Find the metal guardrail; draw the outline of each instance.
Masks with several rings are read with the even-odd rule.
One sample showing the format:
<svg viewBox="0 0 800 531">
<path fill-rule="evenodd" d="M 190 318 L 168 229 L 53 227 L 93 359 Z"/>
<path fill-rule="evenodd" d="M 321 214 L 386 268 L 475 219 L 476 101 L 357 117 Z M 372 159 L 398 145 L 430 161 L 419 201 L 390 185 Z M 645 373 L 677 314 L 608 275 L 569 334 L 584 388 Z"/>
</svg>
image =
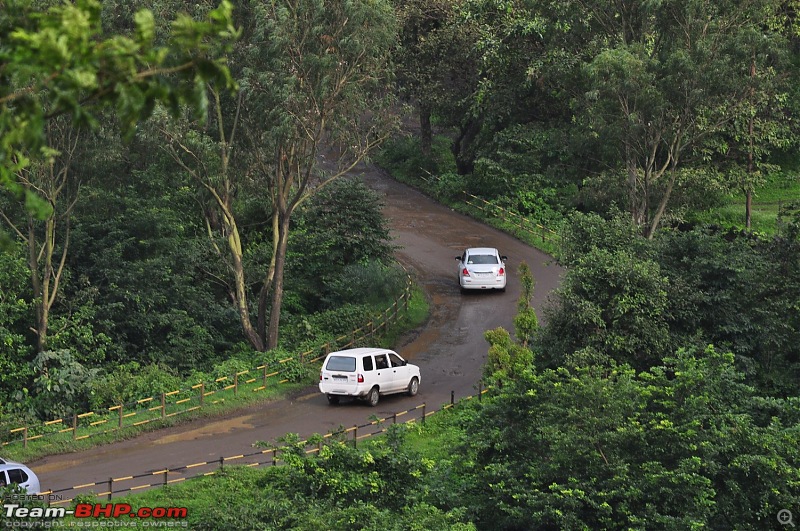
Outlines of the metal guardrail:
<svg viewBox="0 0 800 531">
<path fill-rule="evenodd" d="M 16 443 L 27 447 L 30 442 L 51 438 L 54 445 L 57 440 L 70 439 L 75 441 L 121 431 L 194 411 L 225 400 L 214 396 L 230 392 L 235 396 L 244 391 L 256 392 L 266 390 L 270 380 L 275 380 L 280 373 L 279 367 L 294 360 L 304 363 L 313 363 L 324 358 L 331 350 L 331 342 L 327 342 L 316 349 L 306 351 L 270 364 L 266 364 L 218 378 L 209 382 L 200 382 L 187 388 L 164 392 L 159 395 L 142 398 L 131 402 L 112 406 L 102 410 L 76 413 L 69 417 L 47 421 L 41 424 L 18 427 L 4 431 L 0 425 L 0 438 L 6 439 L 0 443 L 0 449 Z M 401 306 L 407 311 L 411 295 L 412 279 L 407 275 L 407 284 L 402 294 L 376 318 L 348 334 L 337 337 L 334 341 L 338 348 L 347 348 L 388 328 L 390 324 L 398 320 Z M 287 383 L 288 379 L 278 379 L 272 385 Z"/>
<path fill-rule="evenodd" d="M 136 492 L 182 482 L 190 479 L 217 474 L 227 464 L 234 463 L 249 467 L 276 466 L 284 464 L 280 456 L 286 447 L 273 447 L 249 453 L 217 458 L 213 460 L 143 472 L 139 474 L 115 477 L 61 489 L 43 491 L 38 494 L 39 498 L 49 506 L 63 505 L 74 501 L 77 496 L 89 495 L 110 500 L 116 495 Z M 434 413 L 455 407 L 454 393 L 452 391 L 450 402 L 435 410 L 427 410 L 426 402 L 407 410 L 394 413 L 390 416 L 323 435 L 318 443 L 313 444 L 306 440 L 297 442 L 304 445 L 306 454 L 320 453 L 326 441 L 340 440 L 344 437 L 344 442 L 351 442 L 355 448 L 361 440 L 384 433 L 389 429 L 383 424 L 389 421 L 393 424 L 398 424 L 398 418 L 409 415 L 408 419 L 400 422 L 406 424 L 419 421 L 424 424 L 426 418 Z M 479 388 L 478 393 L 460 399 L 466 401 L 476 398 L 480 400 L 489 388 Z M 126 484 L 124 488 L 119 488 L 119 484 Z"/>
<path fill-rule="evenodd" d="M 508 222 L 514 229 L 527 232 L 540 239 L 546 242 L 554 242 L 558 241 L 559 237 L 558 233 L 546 227 L 515 212 L 490 202 L 484 199 L 464 191 L 464 203 L 471 206 L 478 208 L 483 212 L 491 216 L 498 217 L 504 222 Z"/>
</svg>

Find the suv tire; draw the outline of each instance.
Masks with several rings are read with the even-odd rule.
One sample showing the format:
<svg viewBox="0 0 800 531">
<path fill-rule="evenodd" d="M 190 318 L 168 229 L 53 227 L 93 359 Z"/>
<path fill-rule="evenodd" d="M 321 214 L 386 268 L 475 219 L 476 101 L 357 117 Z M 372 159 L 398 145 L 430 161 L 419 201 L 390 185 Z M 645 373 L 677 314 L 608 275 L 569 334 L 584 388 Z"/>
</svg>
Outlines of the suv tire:
<svg viewBox="0 0 800 531">
<path fill-rule="evenodd" d="M 372 407 L 378 406 L 379 398 L 379 391 L 377 385 L 376 387 L 371 388 L 366 398 L 367 403 Z"/>
</svg>

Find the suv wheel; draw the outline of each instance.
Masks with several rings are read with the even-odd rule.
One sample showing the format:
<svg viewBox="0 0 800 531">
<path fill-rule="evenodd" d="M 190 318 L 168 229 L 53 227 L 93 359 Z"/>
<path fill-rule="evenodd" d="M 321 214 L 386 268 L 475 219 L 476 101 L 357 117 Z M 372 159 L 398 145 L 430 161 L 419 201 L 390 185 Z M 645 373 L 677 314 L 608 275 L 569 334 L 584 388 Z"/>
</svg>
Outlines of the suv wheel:
<svg viewBox="0 0 800 531">
<path fill-rule="evenodd" d="M 409 383 L 407 391 L 408 396 L 414 396 L 417 394 L 419 386 L 419 382 L 417 378 L 413 377 Z"/>
<path fill-rule="evenodd" d="M 378 387 L 373 387 L 369 392 L 366 399 L 368 404 L 373 407 L 377 406 L 379 399 L 379 392 Z"/>
</svg>

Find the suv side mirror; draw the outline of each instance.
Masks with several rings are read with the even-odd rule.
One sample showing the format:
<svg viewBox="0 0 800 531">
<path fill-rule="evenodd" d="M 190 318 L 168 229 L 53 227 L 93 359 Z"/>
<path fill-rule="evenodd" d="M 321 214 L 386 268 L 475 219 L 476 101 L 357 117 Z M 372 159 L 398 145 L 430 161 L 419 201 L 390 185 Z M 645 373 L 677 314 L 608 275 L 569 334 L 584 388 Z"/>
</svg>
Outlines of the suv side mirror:
<svg viewBox="0 0 800 531">
<path fill-rule="evenodd" d="M 508 257 L 504 255 L 500 257 L 502 261 L 507 261 L 508 259 Z"/>
</svg>

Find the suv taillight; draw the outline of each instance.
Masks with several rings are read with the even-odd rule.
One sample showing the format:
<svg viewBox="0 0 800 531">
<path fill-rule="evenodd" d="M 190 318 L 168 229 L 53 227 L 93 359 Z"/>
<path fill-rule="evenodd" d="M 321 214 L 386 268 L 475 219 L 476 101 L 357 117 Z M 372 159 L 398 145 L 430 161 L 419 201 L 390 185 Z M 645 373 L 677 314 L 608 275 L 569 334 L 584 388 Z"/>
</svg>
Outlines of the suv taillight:
<svg viewBox="0 0 800 531">
<path fill-rule="evenodd" d="M 323 379 L 323 375 L 321 370 L 320 375 L 320 381 L 324 380 Z"/>
<path fill-rule="evenodd" d="M 504 268 L 501 267 L 498 272 L 499 277 L 500 276 L 504 275 L 504 272 L 505 274 Z"/>
<path fill-rule="evenodd" d="M 463 268 L 462 273 L 463 276 L 470 276 L 470 274 L 467 268 Z"/>
<path fill-rule="evenodd" d="M 364 378 L 363 374 L 358 373 L 357 379 L 358 383 L 364 383 Z"/>
</svg>

